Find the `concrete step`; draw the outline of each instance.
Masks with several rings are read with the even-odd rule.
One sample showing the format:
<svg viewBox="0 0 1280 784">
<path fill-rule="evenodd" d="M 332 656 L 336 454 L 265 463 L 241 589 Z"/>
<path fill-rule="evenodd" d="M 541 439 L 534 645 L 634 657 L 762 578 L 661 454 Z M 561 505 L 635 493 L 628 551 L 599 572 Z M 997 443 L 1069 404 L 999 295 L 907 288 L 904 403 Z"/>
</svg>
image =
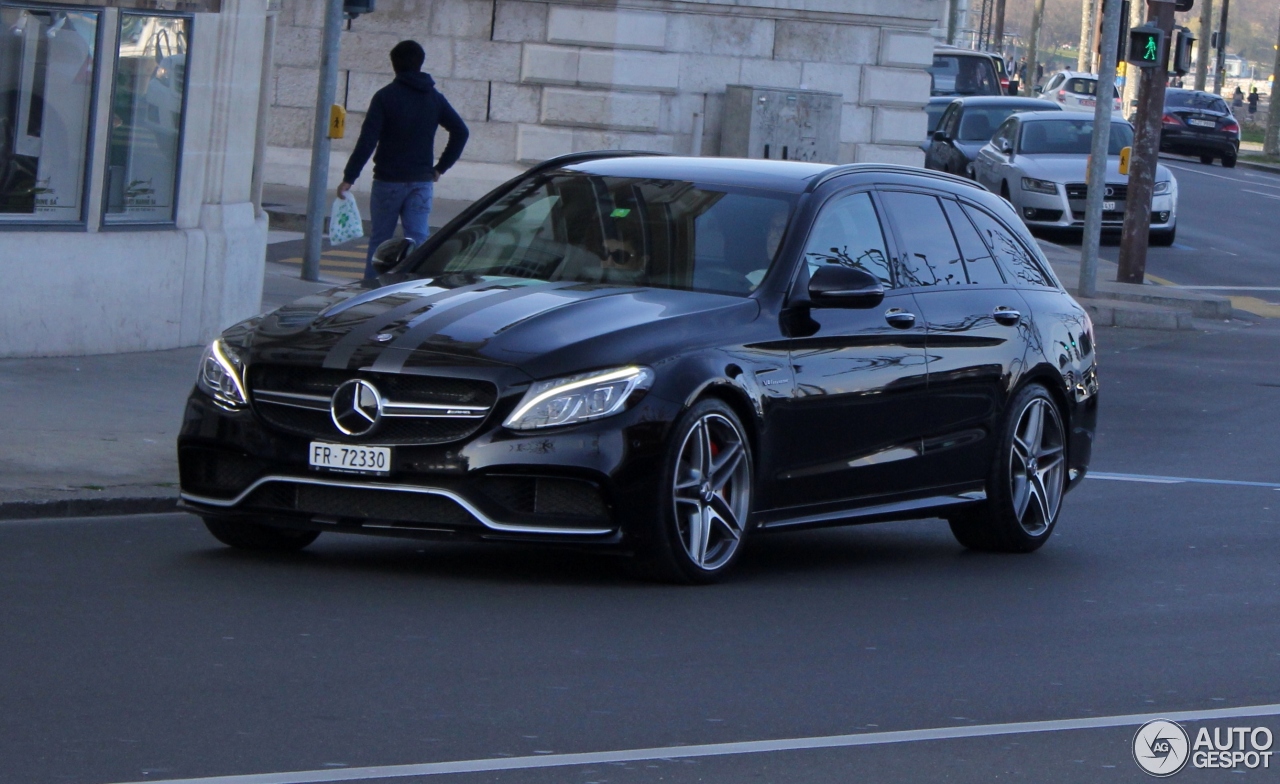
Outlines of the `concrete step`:
<svg viewBox="0 0 1280 784">
<path fill-rule="evenodd" d="M 1189 330 L 1194 329 L 1192 312 L 1188 309 L 1169 307 L 1165 305 L 1109 299 L 1077 298 L 1077 302 L 1088 312 L 1095 326 L 1109 326 L 1164 330 Z"/>
<path fill-rule="evenodd" d="M 1100 281 L 1097 285 L 1097 299 L 1117 300 L 1123 302 L 1155 305 L 1187 311 L 1196 317 L 1221 319 L 1230 318 L 1233 308 L 1229 298 L 1188 290 L 1148 284 L 1144 285 L 1119 283 L 1112 281 Z"/>
</svg>

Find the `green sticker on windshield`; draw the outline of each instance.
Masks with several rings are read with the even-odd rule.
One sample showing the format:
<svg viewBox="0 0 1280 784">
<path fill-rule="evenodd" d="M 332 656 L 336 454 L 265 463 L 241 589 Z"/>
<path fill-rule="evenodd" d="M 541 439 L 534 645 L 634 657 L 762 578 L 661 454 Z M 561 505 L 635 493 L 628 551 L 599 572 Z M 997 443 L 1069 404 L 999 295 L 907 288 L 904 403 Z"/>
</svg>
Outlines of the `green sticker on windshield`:
<svg viewBox="0 0 1280 784">
<path fill-rule="evenodd" d="M 630 214 L 631 210 L 623 208 L 615 208 L 611 213 L 610 217 L 615 218 L 625 218 Z"/>
</svg>

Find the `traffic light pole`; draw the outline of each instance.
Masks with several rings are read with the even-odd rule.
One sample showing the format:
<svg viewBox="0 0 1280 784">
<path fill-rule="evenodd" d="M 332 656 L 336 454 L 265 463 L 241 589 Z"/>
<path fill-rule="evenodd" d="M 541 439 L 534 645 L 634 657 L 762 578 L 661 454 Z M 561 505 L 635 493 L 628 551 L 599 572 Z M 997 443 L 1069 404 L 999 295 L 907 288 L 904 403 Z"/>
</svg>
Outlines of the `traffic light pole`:
<svg viewBox="0 0 1280 784">
<path fill-rule="evenodd" d="M 1117 282 L 1142 284 L 1144 280 L 1149 236 L 1154 178 L 1157 166 L 1168 66 L 1168 51 L 1173 44 L 1174 3 L 1155 0 L 1148 3 L 1148 20 L 1164 31 L 1165 52 L 1154 67 L 1137 69 L 1142 72 L 1138 92 L 1135 130 L 1126 200 L 1126 210 L 1121 239 Z"/>
<path fill-rule="evenodd" d="M 1225 64 L 1226 46 L 1228 37 L 1227 29 L 1229 14 L 1229 0 L 1222 0 L 1222 6 L 1219 27 L 1216 56 L 1215 60 L 1214 89 L 1215 93 L 1221 95 L 1225 85 Z"/>
<path fill-rule="evenodd" d="M 1101 39 L 1102 46 L 1098 74 L 1091 154 L 1089 161 L 1085 225 L 1083 233 L 1081 261 L 1077 293 L 1082 299 L 1096 296 L 1096 277 L 1106 183 L 1107 156 L 1112 114 L 1112 101 L 1103 98 L 1113 94 L 1118 50 L 1118 40 L 1124 9 L 1122 0 L 1102 0 L 1101 9 L 1103 20 Z"/>
<path fill-rule="evenodd" d="M 327 199 L 330 150 L 329 128 L 330 108 L 335 99 L 343 7 L 343 0 L 325 0 L 325 14 L 312 149 L 301 279 L 309 281 L 318 281 L 320 259 L 322 251 L 323 227 Z"/>
</svg>

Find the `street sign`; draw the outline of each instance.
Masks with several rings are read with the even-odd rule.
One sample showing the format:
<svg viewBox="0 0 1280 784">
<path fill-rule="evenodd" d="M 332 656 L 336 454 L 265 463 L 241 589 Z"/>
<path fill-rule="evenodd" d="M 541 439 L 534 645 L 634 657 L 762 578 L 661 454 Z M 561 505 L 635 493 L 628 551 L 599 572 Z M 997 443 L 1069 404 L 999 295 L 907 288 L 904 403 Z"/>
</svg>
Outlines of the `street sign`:
<svg viewBox="0 0 1280 784">
<path fill-rule="evenodd" d="M 1126 146 L 1120 150 L 1119 157 L 1119 174 L 1127 176 L 1129 173 L 1132 150 L 1132 146 Z"/>
<path fill-rule="evenodd" d="M 1163 31 L 1150 23 L 1130 29 L 1127 61 L 1143 68 L 1153 68 L 1163 62 L 1165 35 Z"/>
<path fill-rule="evenodd" d="M 342 105 L 336 104 L 332 104 L 330 111 L 330 118 L 328 128 L 329 129 L 328 138 L 333 139 L 342 139 L 345 135 L 345 125 L 347 113 L 346 109 Z"/>
</svg>

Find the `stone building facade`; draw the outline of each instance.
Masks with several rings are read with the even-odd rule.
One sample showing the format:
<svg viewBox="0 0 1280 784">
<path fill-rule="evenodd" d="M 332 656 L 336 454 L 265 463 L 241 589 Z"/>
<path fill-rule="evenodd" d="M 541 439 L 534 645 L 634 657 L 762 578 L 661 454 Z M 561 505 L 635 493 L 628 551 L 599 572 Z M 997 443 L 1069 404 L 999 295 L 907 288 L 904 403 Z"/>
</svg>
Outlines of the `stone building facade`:
<svg viewBox="0 0 1280 784">
<path fill-rule="evenodd" d="M 352 19 L 342 34 L 337 100 L 349 110 L 347 138 L 334 142 L 330 186 L 337 184 L 372 94 L 391 79 L 389 48 L 406 37 L 419 41 L 428 53 L 425 68 L 468 123 L 473 134 L 462 161 L 438 186 L 439 198 L 474 198 L 535 162 L 572 151 L 615 147 L 685 154 L 698 149 L 694 128 L 702 125 L 701 154 L 718 154 L 727 84 L 828 91 L 843 95 L 837 162 L 874 161 L 921 165 L 931 56 L 944 0 L 630 0 L 607 2 L 596 0 L 378 0 L 377 12 Z M 301 186 L 307 181 L 323 12 L 319 0 L 283 0 L 277 31 L 266 181 Z M 356 189 L 369 188 L 367 168 Z"/>
</svg>

